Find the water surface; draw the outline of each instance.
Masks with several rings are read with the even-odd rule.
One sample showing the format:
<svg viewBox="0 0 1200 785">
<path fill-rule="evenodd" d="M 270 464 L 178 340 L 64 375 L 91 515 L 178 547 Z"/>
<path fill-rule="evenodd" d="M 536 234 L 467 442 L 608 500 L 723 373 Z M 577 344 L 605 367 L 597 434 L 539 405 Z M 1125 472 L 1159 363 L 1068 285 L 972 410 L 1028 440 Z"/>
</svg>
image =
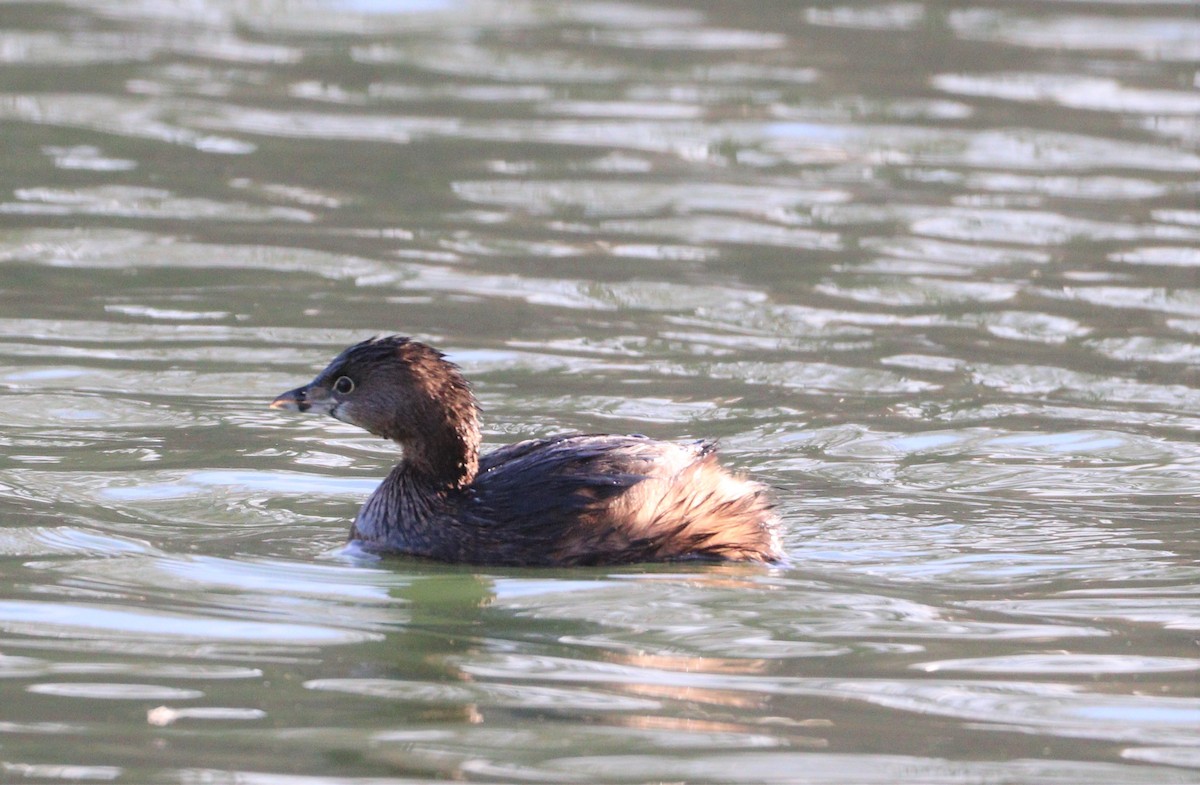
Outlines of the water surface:
<svg viewBox="0 0 1200 785">
<path fill-rule="evenodd" d="M 1200 538 L 1195 520 L 1200 484 L 1200 173 L 1199 20 L 1188 2 L 838 3 L 326 1 L 177 2 L 6 2 L 0 15 L 0 377 L 0 780 L 188 783 L 477 782 L 1200 783 Z M 776 487 L 791 559 L 786 566 L 642 566 L 610 570 L 485 570 L 405 560 L 370 561 L 342 548 L 350 517 L 397 456 L 391 447 L 343 424 L 264 409 L 348 343 L 384 330 L 414 334 L 443 347 L 477 384 L 488 447 L 573 429 L 719 439 L 726 462 Z"/>
</svg>

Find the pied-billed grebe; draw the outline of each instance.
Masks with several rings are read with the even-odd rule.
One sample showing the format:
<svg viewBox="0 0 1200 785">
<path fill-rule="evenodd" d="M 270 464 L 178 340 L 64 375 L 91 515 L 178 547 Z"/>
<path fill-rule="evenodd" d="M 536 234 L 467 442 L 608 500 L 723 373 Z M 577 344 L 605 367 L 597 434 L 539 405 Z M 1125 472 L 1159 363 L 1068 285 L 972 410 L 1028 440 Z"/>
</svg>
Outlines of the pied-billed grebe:
<svg viewBox="0 0 1200 785">
<path fill-rule="evenodd" d="M 492 565 L 592 565 L 692 559 L 709 559 L 772 562 L 782 559 L 778 522 L 764 485 L 736 477 L 721 468 L 710 443 L 676 444 L 635 436 L 573 434 L 519 442 L 479 457 L 478 404 L 459 369 L 434 348 L 402 336 L 380 336 L 346 348 L 309 384 L 278 396 L 270 408 L 329 414 L 401 445 L 404 457 L 362 507 L 353 524 L 350 537 L 373 552 L 413 554 L 445 561 Z"/>
</svg>

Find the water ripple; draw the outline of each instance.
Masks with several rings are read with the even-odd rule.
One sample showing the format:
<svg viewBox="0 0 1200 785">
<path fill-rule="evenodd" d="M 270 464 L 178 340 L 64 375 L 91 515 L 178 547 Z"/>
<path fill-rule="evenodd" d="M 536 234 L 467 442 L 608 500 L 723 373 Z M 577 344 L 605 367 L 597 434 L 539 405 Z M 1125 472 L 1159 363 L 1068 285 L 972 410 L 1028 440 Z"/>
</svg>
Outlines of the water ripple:
<svg viewBox="0 0 1200 785">
<path fill-rule="evenodd" d="M 1176 114 L 1191 115 L 1200 112 L 1200 96 L 1190 92 L 1159 90 L 1142 90 L 1126 87 L 1112 79 L 1043 73 L 1000 73 L 983 75 L 945 74 L 935 76 L 932 81 L 934 86 L 945 91 L 963 95 L 985 96 L 1020 101 L 1051 102 L 1074 108 L 1104 111 L 1157 114 Z"/>
<path fill-rule="evenodd" d="M 1004 723 L 1017 728 L 1038 728 L 1038 732 L 1073 738 L 1161 743 L 1168 738 L 1172 744 L 1194 744 L 1199 738 L 1200 701 L 1190 698 L 1097 695 L 1081 687 L 1068 684 L 982 681 L 861 679 L 850 680 L 707 674 L 701 681 L 709 691 L 766 692 L 775 695 L 805 695 L 859 701 L 896 710 L 991 723 Z M 633 687 L 644 682 L 677 689 L 701 685 L 693 674 L 667 670 L 600 663 L 583 663 L 555 658 L 508 655 L 462 664 L 465 671 L 478 678 L 489 680 L 548 680 L 558 683 L 603 683 Z M 1133 727 L 1126 720 L 1134 714 L 1142 719 Z"/>
<path fill-rule="evenodd" d="M 924 662 L 910 667 L 929 673 L 955 672 L 1061 676 L 1066 675 L 1173 673 L 1200 670 L 1200 661 L 1178 658 L 1126 655 L 1095 655 L 1063 653 L 1055 653 L 1003 656 Z"/>
<path fill-rule="evenodd" d="M 527 710 L 624 711 L 652 711 L 661 707 L 658 701 L 588 690 L 562 689 L 533 685 L 471 684 L 446 684 L 376 679 L 322 679 L 306 682 L 304 686 L 308 689 L 339 692 L 398 701 L 455 705 L 467 703 Z"/>
<path fill-rule="evenodd" d="M 156 101 L 88 94 L 0 95 L 0 119 L 14 120 L 33 124 L 92 130 L 131 138 L 165 142 L 193 148 L 202 152 L 229 155 L 245 155 L 255 151 L 255 145 L 241 140 L 198 132 L 163 120 L 163 115 L 173 113 Z"/>
<path fill-rule="evenodd" d="M 1130 51 L 1146 59 L 1172 61 L 1193 61 L 1200 58 L 1200 21 L 1171 17 L 1130 19 L 1093 15 L 1054 15 L 1033 17 L 1000 10 L 976 8 L 952 11 L 947 16 L 947 22 L 964 39 L 1000 42 L 1041 49 L 1097 51 L 1102 50 L 1119 50 Z"/>
<path fill-rule="evenodd" d="M 1138 597 L 1115 592 L 1109 596 L 1089 597 L 1066 597 L 1050 599 L 1020 600 L 973 601 L 965 604 L 982 609 L 1036 617 L 1071 619 L 1118 619 L 1135 623 L 1152 625 L 1168 630 L 1200 631 L 1200 601 L 1190 596 Z"/>
<path fill-rule="evenodd" d="M 18 189 L 13 193 L 18 201 L 0 203 L 0 213 L 27 215 L 69 215 L 181 220 L 282 221 L 311 222 L 316 218 L 311 212 L 295 208 L 261 207 L 243 203 L 179 197 L 164 189 L 107 186 L 68 190 L 48 188 L 32 188 Z"/>
<path fill-rule="evenodd" d="M 1190 782 L 1171 768 L 1130 768 L 1111 764 L 1058 760 L 1017 759 L 1003 762 L 951 761 L 939 758 L 881 754 L 838 754 L 794 751 L 777 753 L 710 754 L 685 758 L 656 755 L 575 756 L 554 759 L 533 770 L 487 770 L 480 772 L 535 781 L 563 778 L 572 782 L 585 782 L 592 777 L 603 777 L 610 781 L 640 781 L 648 778 L 664 781 L 700 781 L 784 783 L 795 782 L 796 772 L 804 771 L 804 782 L 814 785 L 854 782 L 863 785 L 888 785 L 899 781 L 937 783 L 1011 781 L 1040 785 L 1053 785 L 1085 779 L 1089 782 L 1128 785 L 1161 785 L 1165 782 Z"/>
<path fill-rule="evenodd" d="M 203 691 L 174 688 L 157 685 L 128 683 L 102 683 L 71 682 L 67 683 L 39 683 L 28 686 L 25 691 L 37 694 L 79 699 L 122 700 L 146 701 L 151 700 L 190 700 L 204 697 Z"/>
<path fill-rule="evenodd" d="M 242 620 L 195 614 L 168 613 L 156 610 L 128 608 L 89 603 L 74 604 L 58 602 L 8 600 L 0 602 L 0 628 L 11 634 L 29 636 L 64 636 L 85 640 L 92 638 L 104 639 L 190 641 L 197 644 L 238 642 L 271 644 L 308 645 L 345 644 L 380 638 L 378 634 L 306 624 L 281 623 L 264 620 Z"/>
</svg>

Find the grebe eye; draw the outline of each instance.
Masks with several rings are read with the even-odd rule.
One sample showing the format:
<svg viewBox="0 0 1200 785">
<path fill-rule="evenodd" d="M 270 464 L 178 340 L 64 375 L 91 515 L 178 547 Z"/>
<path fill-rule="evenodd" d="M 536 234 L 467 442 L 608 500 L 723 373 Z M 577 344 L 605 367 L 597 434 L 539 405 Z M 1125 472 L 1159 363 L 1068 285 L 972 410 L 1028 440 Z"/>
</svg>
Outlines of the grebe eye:
<svg viewBox="0 0 1200 785">
<path fill-rule="evenodd" d="M 336 392 L 343 395 L 348 394 L 355 389 L 355 384 L 353 380 L 346 376 L 342 376 L 337 379 L 334 385 L 334 388 Z"/>
</svg>

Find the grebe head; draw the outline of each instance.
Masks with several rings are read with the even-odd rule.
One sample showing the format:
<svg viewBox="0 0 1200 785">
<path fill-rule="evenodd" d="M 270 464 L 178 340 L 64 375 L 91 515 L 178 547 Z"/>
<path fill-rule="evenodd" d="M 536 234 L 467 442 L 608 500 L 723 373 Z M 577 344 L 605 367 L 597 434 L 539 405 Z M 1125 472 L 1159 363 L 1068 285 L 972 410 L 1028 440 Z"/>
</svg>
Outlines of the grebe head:
<svg viewBox="0 0 1200 785">
<path fill-rule="evenodd" d="M 280 395 L 270 404 L 271 408 L 326 414 L 403 445 L 407 462 L 417 469 L 434 475 L 443 481 L 461 485 L 470 482 L 476 472 L 479 441 L 478 408 L 473 393 L 457 367 L 436 350 L 420 342 L 399 335 L 385 335 L 348 347 L 308 384 Z"/>
</svg>

